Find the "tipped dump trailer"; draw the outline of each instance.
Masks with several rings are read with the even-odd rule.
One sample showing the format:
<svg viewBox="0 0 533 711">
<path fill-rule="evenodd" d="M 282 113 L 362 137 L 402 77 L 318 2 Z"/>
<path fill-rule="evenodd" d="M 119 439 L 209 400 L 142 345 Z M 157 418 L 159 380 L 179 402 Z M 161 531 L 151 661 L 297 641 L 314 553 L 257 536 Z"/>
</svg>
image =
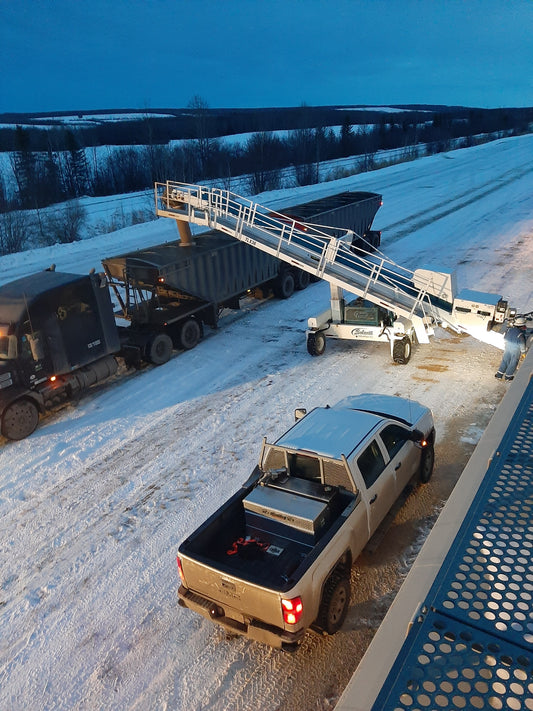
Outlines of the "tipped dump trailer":
<svg viewBox="0 0 533 711">
<path fill-rule="evenodd" d="M 373 221 L 378 210 L 382 203 L 382 196 L 376 193 L 357 191 L 347 192 L 342 193 L 291 207 L 283 208 L 280 212 L 296 220 L 317 225 L 338 228 L 338 230 L 333 232 L 333 236 L 340 237 L 348 229 L 355 232 L 352 247 L 362 248 L 367 251 L 371 251 L 379 247 L 381 242 L 381 232 L 371 229 Z"/>
</svg>

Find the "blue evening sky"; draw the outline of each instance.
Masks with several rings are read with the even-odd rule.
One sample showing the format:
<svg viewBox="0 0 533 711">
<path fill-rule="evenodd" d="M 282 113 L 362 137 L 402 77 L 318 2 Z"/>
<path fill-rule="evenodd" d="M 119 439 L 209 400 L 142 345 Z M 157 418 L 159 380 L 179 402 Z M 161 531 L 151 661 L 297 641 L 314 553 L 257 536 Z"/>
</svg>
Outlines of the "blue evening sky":
<svg viewBox="0 0 533 711">
<path fill-rule="evenodd" d="M 484 107 L 533 106 L 533 0 L 0 0 L 0 113 L 125 108 L 185 107 L 194 96 L 199 96 L 211 107 L 245 107 L 354 104 L 430 103 Z"/>
</svg>

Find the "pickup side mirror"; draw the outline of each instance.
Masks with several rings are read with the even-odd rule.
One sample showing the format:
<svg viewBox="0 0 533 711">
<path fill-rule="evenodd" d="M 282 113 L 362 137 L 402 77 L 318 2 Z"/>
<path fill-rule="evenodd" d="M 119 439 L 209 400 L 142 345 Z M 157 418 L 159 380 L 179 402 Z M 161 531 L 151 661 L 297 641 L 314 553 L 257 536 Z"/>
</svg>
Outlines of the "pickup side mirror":
<svg viewBox="0 0 533 711">
<path fill-rule="evenodd" d="M 294 413 L 295 421 L 297 421 L 303 418 L 307 414 L 307 410 L 304 408 L 297 408 Z"/>
<path fill-rule="evenodd" d="M 410 436 L 410 440 L 414 442 L 423 446 L 424 446 L 423 443 L 425 443 L 425 438 L 423 433 L 419 430 L 416 429 L 411 432 Z"/>
</svg>

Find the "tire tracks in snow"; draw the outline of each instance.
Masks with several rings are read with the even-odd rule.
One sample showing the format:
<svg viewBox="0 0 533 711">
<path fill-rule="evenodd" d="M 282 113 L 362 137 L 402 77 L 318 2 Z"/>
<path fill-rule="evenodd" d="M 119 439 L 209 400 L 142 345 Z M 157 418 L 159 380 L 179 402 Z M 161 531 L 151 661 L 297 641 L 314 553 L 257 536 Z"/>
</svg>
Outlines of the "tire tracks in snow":
<svg viewBox="0 0 533 711">
<path fill-rule="evenodd" d="M 521 179 L 533 170 L 532 165 L 528 162 L 495 178 L 472 190 L 465 191 L 434 205 L 429 211 L 425 209 L 394 223 L 384 226 L 382 230 L 388 232 L 387 245 L 393 244 L 406 236 L 440 220 L 455 212 L 481 200 L 499 190 Z"/>
</svg>

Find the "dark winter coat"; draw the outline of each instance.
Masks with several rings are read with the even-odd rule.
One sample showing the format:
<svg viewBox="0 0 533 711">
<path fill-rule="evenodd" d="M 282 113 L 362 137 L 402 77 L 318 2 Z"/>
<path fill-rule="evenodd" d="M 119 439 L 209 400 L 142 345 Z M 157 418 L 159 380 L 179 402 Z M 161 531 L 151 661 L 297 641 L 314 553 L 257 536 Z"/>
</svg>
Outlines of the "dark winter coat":
<svg viewBox="0 0 533 711">
<path fill-rule="evenodd" d="M 522 353 L 526 353 L 526 333 L 524 328 L 514 326 L 507 329 L 504 336 L 506 350 L 515 351 Z"/>
</svg>

